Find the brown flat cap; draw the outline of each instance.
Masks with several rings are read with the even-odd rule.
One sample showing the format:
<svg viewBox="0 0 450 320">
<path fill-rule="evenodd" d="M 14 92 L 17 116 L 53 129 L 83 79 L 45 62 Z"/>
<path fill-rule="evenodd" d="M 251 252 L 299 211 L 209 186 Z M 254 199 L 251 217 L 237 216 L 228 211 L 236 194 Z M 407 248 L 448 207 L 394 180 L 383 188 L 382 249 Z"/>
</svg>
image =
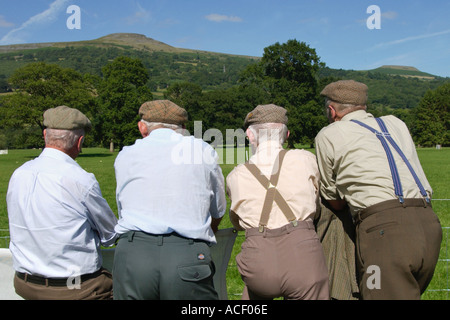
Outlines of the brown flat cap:
<svg viewBox="0 0 450 320">
<path fill-rule="evenodd" d="M 80 111 L 76 109 L 65 106 L 58 106 L 58 107 L 46 110 L 43 115 L 44 121 L 43 123 L 46 128 L 54 129 L 73 130 L 79 129 L 83 129 L 87 132 L 91 130 L 92 125 L 89 119 Z"/>
<path fill-rule="evenodd" d="M 254 110 L 247 114 L 244 123 L 244 128 L 247 129 L 250 125 L 268 123 L 280 123 L 287 124 L 288 118 L 286 114 L 287 110 L 281 107 L 274 104 L 269 104 L 265 105 L 258 105 Z"/>
<path fill-rule="evenodd" d="M 324 88 L 320 94 L 327 97 L 331 100 L 340 103 L 344 104 L 361 105 L 365 105 L 367 101 L 368 97 L 368 88 L 365 84 L 351 80 L 341 80 L 336 82 L 331 83 Z"/>
<path fill-rule="evenodd" d="M 182 125 L 188 121 L 188 116 L 186 110 L 180 107 L 174 103 L 168 100 L 156 100 L 146 102 L 141 106 L 139 110 L 139 114 L 143 120 L 150 122 L 159 122 L 169 124 Z"/>
</svg>

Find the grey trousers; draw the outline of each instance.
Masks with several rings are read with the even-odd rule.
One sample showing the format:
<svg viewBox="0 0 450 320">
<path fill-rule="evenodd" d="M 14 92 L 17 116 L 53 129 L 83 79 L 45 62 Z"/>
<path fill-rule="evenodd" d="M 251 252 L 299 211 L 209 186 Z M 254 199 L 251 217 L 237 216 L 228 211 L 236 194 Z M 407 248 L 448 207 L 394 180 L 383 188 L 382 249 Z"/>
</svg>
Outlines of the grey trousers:
<svg viewBox="0 0 450 320">
<path fill-rule="evenodd" d="M 175 234 L 163 235 L 154 235 L 132 231 L 121 236 L 116 247 L 113 269 L 114 300 L 126 300 L 130 299 L 143 300 L 208 300 L 219 299 L 213 284 L 213 277 L 215 270 L 211 256 L 209 246 L 206 242 L 183 238 Z"/>
</svg>

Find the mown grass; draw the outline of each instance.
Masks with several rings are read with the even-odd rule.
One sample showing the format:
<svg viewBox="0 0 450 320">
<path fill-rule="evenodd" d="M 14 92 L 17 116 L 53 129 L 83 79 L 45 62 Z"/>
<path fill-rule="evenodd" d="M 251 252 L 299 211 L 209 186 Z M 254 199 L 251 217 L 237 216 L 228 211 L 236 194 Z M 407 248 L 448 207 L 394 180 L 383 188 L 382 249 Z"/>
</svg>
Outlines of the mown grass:
<svg viewBox="0 0 450 320">
<path fill-rule="evenodd" d="M 97 148 L 87 148 L 77 159 L 78 164 L 87 171 L 94 173 L 100 185 L 103 195 L 114 212 L 118 212 L 115 197 L 115 178 L 113 165 L 118 152 L 110 153 L 107 149 Z M 423 148 L 418 150 L 418 154 L 428 179 L 434 190 L 434 199 L 450 199 L 450 193 L 450 148 L 444 148 L 440 150 Z M 6 203 L 6 194 L 9 180 L 14 170 L 27 161 L 39 156 L 41 150 L 10 150 L 7 155 L 0 155 L 0 241 L 0 247 L 7 247 L 8 241 L 3 238 L 8 236 L 8 223 Z M 449 300 L 449 295 L 449 289 L 449 275 L 448 262 L 443 260 L 450 258 L 449 247 L 449 238 L 450 230 L 444 229 L 444 240 L 442 244 L 440 260 L 433 279 L 428 289 L 423 296 L 423 299 L 442 300 Z M 235 244 L 227 273 L 227 286 L 230 300 L 239 299 L 243 288 L 243 283 L 236 267 L 235 256 L 239 253 L 241 245 L 244 239 L 243 233 L 239 233 Z M 432 205 L 438 215 L 443 227 L 450 227 L 449 200 L 435 200 Z M 226 177 L 236 165 L 225 160 L 226 152 L 234 151 L 237 156 L 236 148 L 225 148 L 221 162 L 222 173 Z M 228 228 L 232 227 L 227 214 L 226 214 L 219 228 Z M 227 199 L 228 205 L 227 212 L 230 204 L 228 197 Z M 311 148 L 307 150 L 314 152 Z"/>
</svg>

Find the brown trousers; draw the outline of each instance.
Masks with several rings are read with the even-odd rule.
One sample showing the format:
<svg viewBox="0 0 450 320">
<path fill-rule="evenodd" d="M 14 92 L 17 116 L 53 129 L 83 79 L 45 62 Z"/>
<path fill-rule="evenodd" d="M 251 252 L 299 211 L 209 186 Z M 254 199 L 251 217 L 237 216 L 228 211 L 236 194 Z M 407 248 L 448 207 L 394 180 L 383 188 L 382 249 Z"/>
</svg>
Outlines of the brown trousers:
<svg viewBox="0 0 450 320">
<path fill-rule="evenodd" d="M 242 245 L 242 249 L 236 258 L 238 268 L 245 285 L 242 300 L 253 299 L 258 300 L 282 297 L 293 300 L 329 300 L 329 294 L 328 273 L 323 250 L 316 233 L 312 221 L 299 221 L 296 227 L 290 224 L 278 229 L 267 229 L 261 234 L 256 227 L 246 230 L 246 239 Z"/>
<path fill-rule="evenodd" d="M 391 300 L 396 299 L 407 300 L 420 299 L 421 294 L 425 291 L 432 278 L 438 259 L 442 237 L 442 229 L 438 218 L 430 206 L 426 206 L 422 199 L 405 199 L 405 205 L 401 205 L 398 200 L 391 200 L 380 203 L 363 210 L 357 220 L 356 238 L 357 246 L 357 258 L 361 299 Z"/>
<path fill-rule="evenodd" d="M 96 277 L 85 281 L 80 284 L 80 289 L 70 289 L 66 286 L 49 286 L 31 283 L 19 278 L 17 274 L 14 278 L 14 284 L 16 292 L 18 295 L 27 300 L 110 300 L 113 298 L 112 283 L 112 274 L 105 269 L 103 269 L 100 275 Z"/>
</svg>

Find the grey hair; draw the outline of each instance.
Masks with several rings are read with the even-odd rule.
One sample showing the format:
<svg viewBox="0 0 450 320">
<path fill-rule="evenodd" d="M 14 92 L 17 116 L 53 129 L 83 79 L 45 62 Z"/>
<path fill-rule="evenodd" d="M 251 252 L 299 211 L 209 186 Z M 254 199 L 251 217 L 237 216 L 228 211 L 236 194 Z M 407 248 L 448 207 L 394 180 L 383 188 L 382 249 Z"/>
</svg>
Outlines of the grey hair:
<svg viewBox="0 0 450 320">
<path fill-rule="evenodd" d="M 254 136 L 257 144 L 258 145 L 263 142 L 268 141 L 276 141 L 283 145 L 286 140 L 288 131 L 287 125 L 280 123 L 266 123 L 262 124 L 258 124 L 250 125 L 248 129 L 250 129 Z"/>
<path fill-rule="evenodd" d="M 140 121 L 146 125 L 149 132 L 153 130 L 157 127 L 162 127 L 174 130 L 178 132 L 183 130 L 183 127 L 179 125 L 163 123 L 159 122 L 149 122 L 143 119 Z"/>
<path fill-rule="evenodd" d="M 325 106 L 327 109 L 330 104 L 331 104 L 335 107 L 338 112 L 343 112 L 348 113 L 357 110 L 366 110 L 366 106 L 357 105 L 349 104 L 345 104 L 339 103 L 330 99 L 326 98 L 325 101 Z"/>
<path fill-rule="evenodd" d="M 59 148 L 63 150 L 70 150 L 77 142 L 79 138 L 85 134 L 84 129 L 69 130 L 55 129 L 47 128 L 46 130 L 45 143 L 47 146 L 51 146 Z"/>
</svg>

